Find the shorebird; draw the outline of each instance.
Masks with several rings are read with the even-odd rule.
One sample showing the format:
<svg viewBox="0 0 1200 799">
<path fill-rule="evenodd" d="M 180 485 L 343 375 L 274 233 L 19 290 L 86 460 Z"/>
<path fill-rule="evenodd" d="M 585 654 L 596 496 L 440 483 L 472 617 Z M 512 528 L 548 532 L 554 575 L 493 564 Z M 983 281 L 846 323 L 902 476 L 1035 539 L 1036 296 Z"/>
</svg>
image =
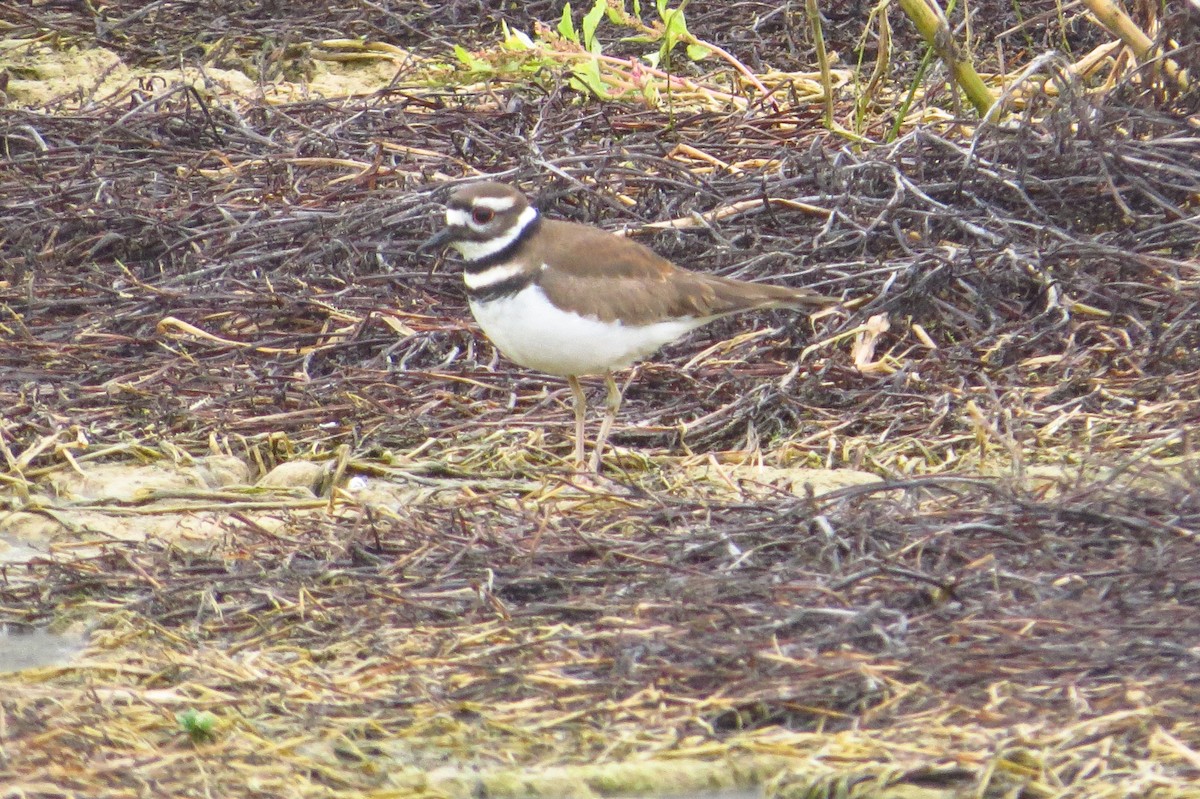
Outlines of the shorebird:
<svg viewBox="0 0 1200 799">
<path fill-rule="evenodd" d="M 734 313 L 777 307 L 817 308 L 836 304 L 836 300 L 799 288 L 749 282 L 695 272 L 676 266 L 641 244 L 588 225 L 543 218 L 520 191 L 508 185 L 491 181 L 472 184 L 453 192 L 445 207 L 445 227 L 421 245 L 419 251 L 449 245 L 465 259 L 463 277 L 471 311 L 484 333 L 505 357 L 524 367 L 567 378 L 575 401 L 575 464 L 583 468 L 586 401 L 578 377 L 603 374 L 608 389 L 606 409 L 588 467 L 598 472 L 604 445 L 623 399 L 612 373 L 649 356 L 664 345 L 709 322 Z"/>
</svg>

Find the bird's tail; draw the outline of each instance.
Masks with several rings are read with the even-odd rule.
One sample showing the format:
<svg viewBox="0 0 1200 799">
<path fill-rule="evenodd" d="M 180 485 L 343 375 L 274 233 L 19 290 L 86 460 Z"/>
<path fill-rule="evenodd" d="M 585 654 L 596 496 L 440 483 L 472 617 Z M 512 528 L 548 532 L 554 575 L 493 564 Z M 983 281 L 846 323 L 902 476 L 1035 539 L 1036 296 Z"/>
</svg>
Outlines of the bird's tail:
<svg viewBox="0 0 1200 799">
<path fill-rule="evenodd" d="M 839 304 L 839 300 L 825 296 L 804 288 L 796 288 L 770 284 L 763 284 L 720 278 L 715 288 L 719 304 L 727 307 L 726 313 L 735 313 L 740 311 L 778 307 L 810 308 L 814 309 L 828 307 Z"/>
</svg>

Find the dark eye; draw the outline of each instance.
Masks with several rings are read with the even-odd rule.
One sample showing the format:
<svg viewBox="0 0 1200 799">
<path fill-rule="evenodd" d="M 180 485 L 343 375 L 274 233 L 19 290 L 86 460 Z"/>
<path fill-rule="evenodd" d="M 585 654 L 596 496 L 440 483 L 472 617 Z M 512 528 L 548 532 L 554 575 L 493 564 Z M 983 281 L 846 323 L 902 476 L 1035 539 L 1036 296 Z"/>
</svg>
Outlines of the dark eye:
<svg viewBox="0 0 1200 799">
<path fill-rule="evenodd" d="M 479 225 L 485 225 L 493 220 L 495 213 L 493 209 L 481 206 L 473 209 L 472 214 L 472 220 Z"/>
</svg>

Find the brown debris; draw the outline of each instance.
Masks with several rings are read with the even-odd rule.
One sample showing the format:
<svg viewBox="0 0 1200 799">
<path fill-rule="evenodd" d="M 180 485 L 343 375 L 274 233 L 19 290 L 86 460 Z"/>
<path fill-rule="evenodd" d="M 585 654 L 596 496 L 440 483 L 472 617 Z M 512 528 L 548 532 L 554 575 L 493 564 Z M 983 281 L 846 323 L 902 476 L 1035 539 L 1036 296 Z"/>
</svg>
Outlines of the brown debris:
<svg viewBox="0 0 1200 799">
<path fill-rule="evenodd" d="M 251 482 L 285 462 L 307 461 L 304 503 L 227 516 L 205 546 L 180 547 L 165 536 L 52 548 L 28 564 L 0 566 L 0 623 L 89 626 L 88 650 L 68 666 L 0 675 L 0 786 L 16 795 L 300 796 L 465 796 L 600 795 L 741 789 L 763 783 L 777 795 L 1190 796 L 1199 777 L 1200 492 L 1190 431 L 1200 416 L 1200 226 L 1200 154 L 1195 93 L 1168 91 L 1132 69 L 1104 93 L 1066 82 L 1028 95 L 1019 121 L 967 130 L 961 125 L 907 127 L 892 144 L 856 145 L 822 132 L 816 105 L 722 112 L 583 102 L 561 84 L 497 82 L 460 92 L 408 82 L 402 69 L 391 87 L 359 96 L 271 102 L 152 83 L 109 96 L 63 98 L 45 109 L 3 109 L 4 178 L 0 183 L 0 513 L 55 514 L 45 489 L 67 473 L 114 461 L 174 464 L 211 453 L 249 465 Z M 844 298 L 847 311 L 808 321 L 784 311 L 716 323 L 638 369 L 616 429 L 612 484 L 576 482 L 565 468 L 571 410 L 566 386 L 499 360 L 469 321 L 456 268 L 412 257 L 432 228 L 445 179 L 495 173 L 531 191 L 548 214 L 620 229 L 688 268 L 796 285 Z M 228 60 L 262 47 L 262 26 L 292 27 L 259 66 L 283 70 L 291 43 L 362 35 L 432 58 L 429 38 L 484 48 L 498 19 L 488 4 L 293 4 L 277 19 L 255 4 L 108 3 L 100 20 L 60 3 L 0 4 L 0 17 L 22 38 L 50 29 L 159 67 L 193 51 L 174 38 L 212 27 Z M 697 6 L 689 26 L 759 69 L 803 70 L 807 49 L 776 4 L 757 3 L 757 30 Z M 884 480 L 808 493 L 790 471 L 804 466 L 872 472 Z M 998 2 L 989 38 L 1006 42 L 1033 25 Z M 1098 45 L 1097 30 L 1072 18 L 1061 33 L 1080 54 Z M 827 25 L 833 47 L 852 48 L 851 17 L 838 6 Z M 1198 60 L 1185 27 L 1164 19 L 1182 68 Z M 215 715 L 210 735 L 179 716 L 191 709 Z M 529 19 L 554 20 L 560 5 L 529 3 Z M 1019 4 L 1045 28 L 1054 4 Z"/>
</svg>

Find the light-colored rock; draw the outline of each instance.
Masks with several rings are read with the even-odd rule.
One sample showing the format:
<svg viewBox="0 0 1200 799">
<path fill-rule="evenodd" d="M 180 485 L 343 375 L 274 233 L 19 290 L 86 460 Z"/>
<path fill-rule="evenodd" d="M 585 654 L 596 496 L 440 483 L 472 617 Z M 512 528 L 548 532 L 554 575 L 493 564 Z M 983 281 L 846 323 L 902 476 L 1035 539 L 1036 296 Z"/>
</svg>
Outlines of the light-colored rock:
<svg viewBox="0 0 1200 799">
<path fill-rule="evenodd" d="M 135 500 L 153 490 L 208 489 L 205 479 L 195 468 L 161 464 L 104 463 L 85 466 L 82 473 L 72 470 L 63 470 L 49 475 L 48 480 L 59 498 L 73 500 L 96 500 L 126 502 Z"/>
<path fill-rule="evenodd" d="M 326 483 L 330 474 L 327 464 L 301 460 L 293 460 L 278 465 L 257 481 L 257 486 L 268 488 L 298 488 L 308 490 L 315 496 L 320 496 L 327 491 Z"/>
<path fill-rule="evenodd" d="M 250 484 L 250 466 L 245 462 L 230 455 L 213 455 L 196 459 L 195 465 L 201 477 L 209 488 L 223 488 L 233 486 L 245 486 Z"/>
</svg>

